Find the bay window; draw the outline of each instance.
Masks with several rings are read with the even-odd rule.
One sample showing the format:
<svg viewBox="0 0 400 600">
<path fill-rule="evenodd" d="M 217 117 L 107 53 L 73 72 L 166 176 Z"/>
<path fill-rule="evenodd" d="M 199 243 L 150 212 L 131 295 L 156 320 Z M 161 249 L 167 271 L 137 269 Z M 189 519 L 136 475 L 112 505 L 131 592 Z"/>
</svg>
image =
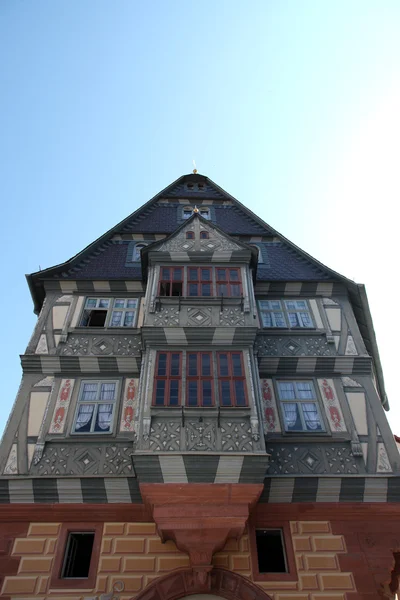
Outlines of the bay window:
<svg viewBox="0 0 400 600">
<path fill-rule="evenodd" d="M 160 276 L 158 294 L 161 297 L 181 296 L 190 297 L 233 297 L 240 298 L 242 294 L 241 270 L 237 267 L 226 267 L 222 268 L 218 267 L 201 266 L 175 267 L 166 267 L 162 266 L 160 269 Z"/>
</svg>

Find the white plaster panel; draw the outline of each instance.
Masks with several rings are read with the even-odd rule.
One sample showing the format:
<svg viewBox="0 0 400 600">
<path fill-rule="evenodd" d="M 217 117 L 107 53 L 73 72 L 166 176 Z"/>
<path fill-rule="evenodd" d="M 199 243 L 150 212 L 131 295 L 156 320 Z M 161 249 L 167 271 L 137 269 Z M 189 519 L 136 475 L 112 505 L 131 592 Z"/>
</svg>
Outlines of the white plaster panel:
<svg viewBox="0 0 400 600">
<path fill-rule="evenodd" d="M 30 444 L 27 444 L 28 463 L 28 469 L 30 468 L 32 461 L 35 448 L 35 444 L 33 444 L 29 443 Z"/>
<path fill-rule="evenodd" d="M 340 331 L 341 329 L 341 309 L 331 308 L 325 307 L 325 309 L 329 324 L 332 331 Z"/>
<path fill-rule="evenodd" d="M 145 307 L 145 298 L 143 297 L 141 297 L 138 309 L 137 327 L 139 328 L 143 326 L 144 317 Z"/>
<path fill-rule="evenodd" d="M 340 340 L 340 336 L 338 335 L 334 335 L 334 340 L 336 351 L 338 351 L 339 347 Z"/>
<path fill-rule="evenodd" d="M 61 290 L 65 295 L 65 293 L 69 293 L 77 290 L 77 285 L 75 281 L 60 281 L 60 286 Z"/>
<path fill-rule="evenodd" d="M 367 463 L 368 445 L 368 442 L 361 442 L 361 444 L 365 466 Z"/>
<path fill-rule="evenodd" d="M 80 315 L 84 301 L 84 297 L 83 296 L 79 296 L 77 302 L 72 319 L 71 323 L 71 327 L 75 327 L 77 326 Z"/>
<path fill-rule="evenodd" d="M 55 334 L 54 337 L 54 342 L 56 347 L 58 346 L 61 336 L 60 334 Z"/>
<path fill-rule="evenodd" d="M 53 315 L 53 329 L 62 329 L 64 325 L 65 321 L 69 308 L 69 306 L 54 306 L 52 310 Z"/>
<path fill-rule="evenodd" d="M 366 408 L 366 401 L 365 394 L 360 392 L 359 393 L 353 392 L 347 392 L 346 394 L 357 432 L 360 435 L 368 435 L 368 430 Z"/>
<path fill-rule="evenodd" d="M 46 334 L 42 334 L 39 339 L 35 352 L 35 354 L 48 354 L 48 347 L 47 343 Z"/>
<path fill-rule="evenodd" d="M 50 392 L 39 392 L 35 391 L 30 393 L 29 415 L 28 418 L 28 436 L 37 436 L 39 433 Z"/>
<path fill-rule="evenodd" d="M 99 292 L 109 292 L 110 290 L 110 285 L 108 281 L 93 281 L 93 283 L 94 291 Z"/>
<path fill-rule="evenodd" d="M 13 444 L 10 451 L 5 468 L 4 469 L 4 475 L 14 475 L 18 474 L 17 453 L 17 444 Z"/>
<path fill-rule="evenodd" d="M 347 338 L 346 348 L 345 351 L 345 355 L 358 355 L 358 354 L 354 341 L 353 337 L 350 334 Z"/>
<path fill-rule="evenodd" d="M 377 443 L 377 473 L 387 473 L 392 472 L 392 469 L 390 463 L 384 443 Z"/>
<path fill-rule="evenodd" d="M 324 327 L 322 320 L 317 302 L 315 299 L 310 299 L 312 300 L 309 300 L 310 305 L 314 318 L 316 325 L 318 329 L 323 329 Z"/>
</svg>

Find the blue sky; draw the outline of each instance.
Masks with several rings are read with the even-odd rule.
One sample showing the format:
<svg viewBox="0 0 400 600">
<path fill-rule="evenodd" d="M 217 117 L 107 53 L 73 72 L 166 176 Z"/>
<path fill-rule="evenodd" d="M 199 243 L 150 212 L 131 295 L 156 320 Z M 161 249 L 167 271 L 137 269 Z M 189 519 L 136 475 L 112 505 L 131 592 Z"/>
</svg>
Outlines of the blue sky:
<svg viewBox="0 0 400 600">
<path fill-rule="evenodd" d="M 191 171 L 193 157 L 201 173 L 210 177 L 288 238 L 322 262 L 350 278 L 366 284 L 380 350 L 391 410 L 388 416 L 394 430 L 400 435 L 400 404 L 396 395 L 397 343 L 395 308 L 398 286 L 397 209 L 399 197 L 400 111 L 400 2 L 396 1 L 342 0 L 330 1 L 186 1 L 82 0 L 54 1 L 0 0 L 0 177 L 3 292 L 1 296 L 3 393 L 0 409 L 0 431 L 4 426 L 19 386 L 21 373 L 19 355 L 24 352 L 36 320 L 24 274 L 59 263 L 71 257 L 182 174 Z"/>
</svg>

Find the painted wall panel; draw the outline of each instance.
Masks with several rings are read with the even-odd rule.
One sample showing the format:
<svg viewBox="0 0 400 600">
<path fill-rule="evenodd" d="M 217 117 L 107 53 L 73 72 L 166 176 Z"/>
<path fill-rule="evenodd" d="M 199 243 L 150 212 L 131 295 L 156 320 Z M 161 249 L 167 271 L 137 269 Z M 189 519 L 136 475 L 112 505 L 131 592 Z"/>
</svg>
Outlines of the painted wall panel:
<svg viewBox="0 0 400 600">
<path fill-rule="evenodd" d="M 62 329 L 64 325 L 65 321 L 69 308 L 70 307 L 65 305 L 63 306 L 54 306 L 52 310 L 53 322 L 53 329 Z"/>
<path fill-rule="evenodd" d="M 80 296 L 77 301 L 77 302 L 72 319 L 71 323 L 71 327 L 75 327 L 79 324 L 78 323 L 81 312 L 84 300 L 84 296 Z"/>
<path fill-rule="evenodd" d="M 322 320 L 319 309 L 317 303 L 315 299 L 311 299 L 310 301 L 309 299 L 310 306 L 313 314 L 314 320 L 318 329 L 322 329 L 324 328 Z"/>
<path fill-rule="evenodd" d="M 48 347 L 47 343 L 46 334 L 42 334 L 39 339 L 35 352 L 37 354 L 48 354 Z"/>
<path fill-rule="evenodd" d="M 377 472 L 382 473 L 392 472 L 392 470 L 386 449 L 384 443 L 377 443 Z"/>
<path fill-rule="evenodd" d="M 54 410 L 49 432 L 59 434 L 64 432 L 65 423 L 69 407 L 75 380 L 71 379 L 62 379 L 59 392 Z"/>
<path fill-rule="evenodd" d="M 348 392 L 346 394 L 357 431 L 358 435 L 368 435 L 368 430 L 366 410 L 366 399 L 364 393 L 358 393 Z"/>
<path fill-rule="evenodd" d="M 18 474 L 18 463 L 17 448 L 17 444 L 13 444 L 10 451 L 5 468 L 4 469 L 4 475 L 14 475 Z"/>
<path fill-rule="evenodd" d="M 28 436 L 37 436 L 39 433 L 50 392 L 39 392 L 33 391 L 30 395 L 29 413 L 28 422 Z"/>
<path fill-rule="evenodd" d="M 332 432 L 343 432 L 347 430 L 340 405 L 337 396 L 333 380 L 331 379 L 318 379 L 318 384 L 323 401 L 326 415 Z"/>
<path fill-rule="evenodd" d="M 272 380 L 268 379 L 261 379 L 261 390 L 263 410 L 263 421 L 264 431 L 266 434 L 270 432 L 280 432 L 281 430 L 274 391 Z"/>
<path fill-rule="evenodd" d="M 123 398 L 123 405 L 121 414 L 120 431 L 123 432 L 135 432 L 135 423 L 138 417 L 137 413 L 138 409 L 138 379 L 128 378 L 126 379 Z"/>
<path fill-rule="evenodd" d="M 333 332 L 334 331 L 340 331 L 341 329 L 341 310 L 339 309 L 326 307 L 325 309 L 329 324 Z"/>
</svg>

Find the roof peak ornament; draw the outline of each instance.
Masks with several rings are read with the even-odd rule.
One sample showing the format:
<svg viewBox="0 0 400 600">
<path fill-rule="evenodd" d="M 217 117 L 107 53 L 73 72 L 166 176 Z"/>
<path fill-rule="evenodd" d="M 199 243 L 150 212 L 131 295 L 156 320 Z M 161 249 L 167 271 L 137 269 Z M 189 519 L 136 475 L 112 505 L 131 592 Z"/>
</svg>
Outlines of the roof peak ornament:
<svg viewBox="0 0 400 600">
<path fill-rule="evenodd" d="M 199 210 L 196 205 L 193 210 L 193 213 L 199 213 Z"/>
<path fill-rule="evenodd" d="M 197 168 L 196 163 L 194 158 L 192 161 L 194 169 L 193 168 L 193 173 L 195 174 L 199 173 L 198 172 Z"/>
</svg>

